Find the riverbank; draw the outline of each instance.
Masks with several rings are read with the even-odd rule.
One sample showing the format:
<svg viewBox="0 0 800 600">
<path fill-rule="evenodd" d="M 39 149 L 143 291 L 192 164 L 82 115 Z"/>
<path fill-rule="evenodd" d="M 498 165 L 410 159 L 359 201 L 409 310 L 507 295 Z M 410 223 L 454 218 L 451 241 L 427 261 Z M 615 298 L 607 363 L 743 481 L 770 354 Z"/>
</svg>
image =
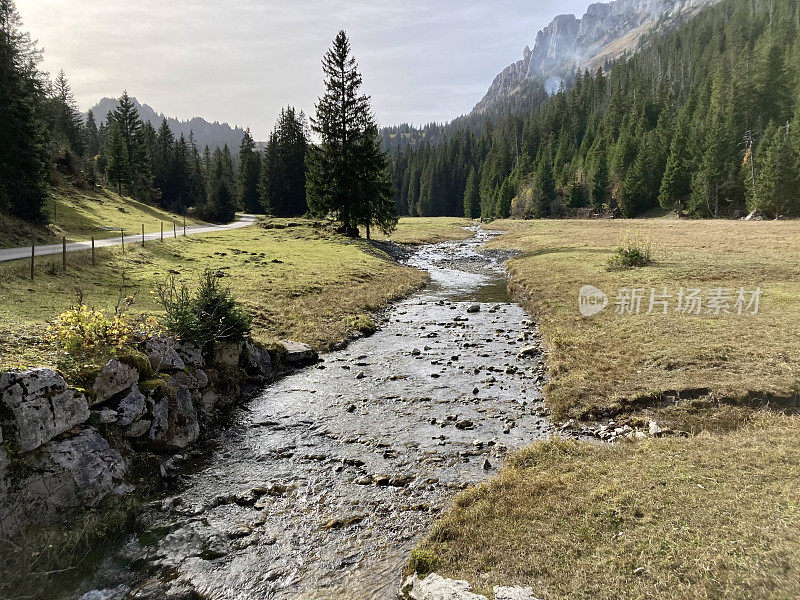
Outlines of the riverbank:
<svg viewBox="0 0 800 600">
<path fill-rule="evenodd" d="M 40 402 L 51 392 L 70 399 L 70 413 L 41 417 L 46 437 L 30 437 L 42 427 L 20 414 L 5 415 L 6 438 L 26 443 L 0 456 L 0 491 L 13 501 L 2 517 L 13 521 L 11 511 L 25 508 L 28 521 L 36 515 L 33 505 L 14 505 L 18 488 L 28 486 L 26 494 L 48 505 L 38 516 L 52 518 L 47 526 L 32 525 L 24 536 L 2 541 L 1 596 L 15 592 L 56 597 L 82 574 L 103 546 L 129 530 L 147 498 L 165 482 L 177 482 L 185 465 L 202 459 L 208 452 L 191 446 L 200 438 L 205 443 L 232 410 L 254 356 L 260 356 L 258 382 L 285 371 L 287 355 L 273 342 L 277 339 L 301 339 L 323 349 L 374 331 L 373 312 L 419 288 L 428 279 L 425 273 L 399 265 L 374 245 L 333 235 L 322 222 L 273 220 L 271 228 L 255 227 L 194 239 L 127 247 L 124 255 L 111 249 L 97 252 L 97 264 L 92 266 L 90 256 L 72 255 L 66 273 L 56 269 L 31 282 L 19 264 L 3 271 L 4 296 L 0 305 L 3 327 L 14 344 L 3 344 L 4 389 L 19 406 Z M 89 390 L 69 388 L 58 373 L 42 370 L 14 376 L 8 372 L 12 366 L 54 366 L 59 358 L 42 334 L 48 321 L 74 301 L 73 286 L 80 288 L 85 303 L 108 310 L 125 295 L 136 295 L 135 309 L 143 314 L 160 315 L 159 308 L 150 290 L 169 275 L 189 283 L 210 265 L 255 316 L 254 338 L 270 344 L 272 360 L 261 350 L 213 351 L 198 368 L 196 354 L 181 355 L 175 367 L 145 367 L 136 359 L 135 377 L 126 360 L 108 365 L 108 381 L 124 386 L 111 399 L 111 410 L 94 383 Z M 60 486 L 58 494 L 35 494 L 42 472 Z M 423 226 L 401 223 L 400 228 L 438 236 L 439 225 L 432 222 Z M 124 403 L 138 406 L 132 422 L 119 427 Z M 160 410 L 165 418 L 159 429 L 138 426 L 159 418 Z M 44 378 L 48 380 L 43 392 L 28 380 Z M 261 372 L 263 360 L 275 371 Z M 152 375 L 148 369 L 165 370 L 166 374 Z M 80 487 L 96 480 L 87 491 Z"/>
<path fill-rule="evenodd" d="M 396 263 L 384 252 L 364 240 L 352 240 L 334 234 L 316 222 L 300 220 L 275 220 L 280 226 L 290 222 L 297 226 L 272 229 L 253 227 L 172 241 L 127 244 L 124 252 L 119 248 L 98 249 L 94 266 L 89 252 L 69 255 L 67 271 L 62 270 L 60 257 L 41 257 L 36 279 L 30 280 L 27 262 L 21 261 L 0 265 L 0 370 L 56 365 L 58 357 L 44 336 L 48 322 L 75 303 L 79 295 L 88 306 L 112 312 L 121 298 L 134 297 L 131 312 L 158 316 L 164 312 L 154 292 L 157 284 L 171 278 L 193 285 L 204 269 L 211 268 L 254 315 L 253 339 L 266 344 L 283 339 L 295 339 L 322 351 L 356 333 L 373 329 L 372 313 L 423 285 L 427 275 Z M 429 222 L 422 225 L 403 219 L 396 235 L 419 239 L 452 234 L 454 224 Z"/>
<path fill-rule="evenodd" d="M 800 305 L 799 226 L 796 222 L 687 222 L 638 220 L 634 221 L 503 221 L 490 226 L 509 232 L 492 243 L 493 247 L 520 249 L 523 255 L 509 262 L 512 294 L 531 312 L 540 327 L 547 356 L 549 382 L 544 389 L 545 400 L 560 422 L 572 418 L 566 429 L 596 433 L 602 439 L 624 430 L 612 446 L 554 440 L 537 443 L 511 456 L 498 476 L 461 494 L 413 553 L 410 568 L 466 580 L 491 599 L 493 585 L 530 585 L 536 598 L 773 598 L 796 597 L 800 592 L 800 515 L 796 500 L 800 458 L 797 407 Z M 650 287 L 663 290 L 730 288 L 734 294 L 728 314 L 683 314 L 673 309 L 649 311 Z M 650 267 L 607 271 L 608 261 L 624 238 L 637 235 L 650 239 L 654 261 Z M 608 294 L 607 310 L 588 317 L 579 312 L 578 291 L 589 284 Z M 616 314 L 614 310 L 620 289 L 646 289 L 640 314 Z M 734 306 L 737 290 L 759 288 L 763 291 L 758 313 L 739 315 Z"/>
<path fill-rule="evenodd" d="M 493 474 L 507 452 L 551 433 L 547 413 L 536 393 L 543 379 L 536 331 L 519 306 L 509 301 L 502 264 L 508 253 L 480 251 L 488 233 L 479 231 L 477 238 L 417 249 L 409 263 L 430 273 L 430 284 L 420 292 L 387 308 L 377 332 L 322 357 L 324 361 L 276 382 L 243 407 L 206 444 L 211 454 L 183 473 L 180 486 L 143 508 L 124 547 L 107 546 L 94 572 L 70 598 L 87 591 L 106 599 L 113 589 L 137 598 L 191 597 L 244 599 L 263 597 L 395 599 L 404 558 L 454 492 Z"/>
</svg>

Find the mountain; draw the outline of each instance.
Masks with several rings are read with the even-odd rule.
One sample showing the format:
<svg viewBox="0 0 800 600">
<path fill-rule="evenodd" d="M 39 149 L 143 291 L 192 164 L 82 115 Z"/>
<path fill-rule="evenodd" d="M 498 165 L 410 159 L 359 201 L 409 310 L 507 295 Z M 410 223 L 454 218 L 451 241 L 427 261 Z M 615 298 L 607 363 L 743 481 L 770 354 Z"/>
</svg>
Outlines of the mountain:
<svg viewBox="0 0 800 600">
<path fill-rule="evenodd" d="M 195 117 L 187 121 L 183 121 L 173 117 L 166 117 L 148 105 L 140 103 L 136 98 L 132 97 L 133 102 L 143 120 L 148 121 L 157 129 L 161 124 L 162 120 L 166 118 L 171 130 L 176 137 L 182 134 L 188 139 L 190 132 L 193 132 L 197 144 L 200 149 L 207 145 L 212 150 L 216 147 L 221 147 L 226 144 L 234 152 L 238 151 L 245 130 L 237 126 L 232 127 L 227 123 L 216 122 L 211 123 L 200 117 Z M 118 105 L 118 99 L 104 97 L 96 105 L 91 108 L 98 124 L 105 122 L 107 113 L 114 110 Z M 263 145 L 258 142 L 259 148 Z"/>
<path fill-rule="evenodd" d="M 555 93 L 562 82 L 574 71 L 588 69 L 593 71 L 627 52 L 634 51 L 646 35 L 661 32 L 718 0 L 617 0 L 613 2 L 591 4 L 581 19 L 572 14 L 563 14 L 555 17 L 547 27 L 537 33 L 533 49 L 525 46 L 522 59 L 504 69 L 494 80 L 485 96 L 475 107 L 473 112 L 486 113 L 497 103 L 524 92 L 525 84 L 532 81 L 541 82 L 549 93 Z"/>
</svg>

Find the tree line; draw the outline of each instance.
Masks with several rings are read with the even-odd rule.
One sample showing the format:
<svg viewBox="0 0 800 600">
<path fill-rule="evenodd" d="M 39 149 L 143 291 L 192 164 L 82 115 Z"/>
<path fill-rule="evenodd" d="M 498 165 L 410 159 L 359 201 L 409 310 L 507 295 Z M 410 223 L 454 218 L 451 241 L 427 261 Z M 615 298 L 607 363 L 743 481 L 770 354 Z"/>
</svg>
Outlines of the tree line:
<svg viewBox="0 0 800 600">
<path fill-rule="evenodd" d="M 343 233 L 356 236 L 362 226 L 369 237 L 371 225 L 389 232 L 396 222 L 387 157 L 381 149 L 378 127 L 371 110 L 369 97 L 359 92 L 362 81 L 345 32 L 339 32 L 330 51 L 323 57 L 326 91 L 316 104 L 316 114 L 309 124 L 304 114 L 291 107 L 283 109 L 263 149 L 258 148 L 248 128 L 238 149 L 198 147 L 193 134 L 175 136 L 165 118 L 158 129 L 141 118 L 132 99 L 124 91 L 115 108 L 99 123 L 91 110 L 83 119 L 63 70 L 52 83 L 38 67 L 42 55 L 22 26 L 13 0 L 0 0 L 0 137 L 0 211 L 43 224 L 48 218 L 46 207 L 52 176 L 59 171 L 77 185 L 106 185 L 137 200 L 182 213 L 192 208 L 200 218 L 214 222 L 230 222 L 237 210 L 281 216 L 332 215 L 340 222 Z M 311 130 L 318 136 L 319 143 L 310 143 Z"/>
<path fill-rule="evenodd" d="M 453 132 L 437 143 L 424 142 L 395 149 L 392 168 L 399 214 L 530 218 L 557 216 L 579 211 L 606 212 L 632 218 L 659 207 L 698 217 L 736 217 L 756 209 L 771 217 L 800 215 L 800 107 L 796 99 L 800 84 L 800 13 L 797 0 L 724 0 L 669 32 L 650 38 L 647 46 L 601 70 L 576 74 L 560 91 L 532 110 L 488 120 L 479 133 L 466 129 Z"/>
<path fill-rule="evenodd" d="M 123 91 L 116 108 L 99 123 L 91 110 L 85 117 L 79 111 L 66 75 L 61 70 L 52 82 L 39 68 L 41 52 L 23 28 L 13 0 L 0 0 L 0 143 L 0 211 L 42 224 L 48 220 L 47 204 L 53 180 L 58 172 L 77 185 L 106 185 L 137 200 L 183 214 L 192 207 L 201 218 L 217 222 L 232 221 L 236 210 L 272 213 L 283 216 L 304 215 L 308 209 L 305 197 L 305 160 L 309 134 L 305 116 L 290 107 L 284 109 L 263 151 L 258 149 L 248 129 L 239 149 L 198 147 L 193 135 L 176 137 L 165 120 L 158 129 L 140 117 L 132 99 Z"/>
</svg>

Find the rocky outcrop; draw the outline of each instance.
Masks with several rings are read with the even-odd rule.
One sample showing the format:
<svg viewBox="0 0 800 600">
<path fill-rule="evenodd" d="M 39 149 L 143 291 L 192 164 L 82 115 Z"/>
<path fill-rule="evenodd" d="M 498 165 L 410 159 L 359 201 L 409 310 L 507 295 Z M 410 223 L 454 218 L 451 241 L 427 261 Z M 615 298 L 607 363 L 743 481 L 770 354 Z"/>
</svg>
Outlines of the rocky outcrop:
<svg viewBox="0 0 800 600">
<path fill-rule="evenodd" d="M 399 596 L 401 600 L 488 600 L 486 596 L 478 594 L 472 592 L 472 587 L 469 582 L 462 580 L 454 580 L 445 578 L 433 572 L 423 579 L 414 574 L 406 579 L 401 589 Z M 493 589 L 495 600 L 539 600 L 534 596 L 532 588 L 521 587 L 495 586 Z"/>
<path fill-rule="evenodd" d="M 49 369 L 35 369 L 20 373 L 3 373 L 0 377 L 0 426 L 4 431 L 7 443 L 11 443 L 22 452 L 27 452 L 35 449 L 62 433 L 87 420 L 89 416 L 88 402 L 85 396 L 76 390 L 69 389 L 66 382 L 61 375 Z"/>
<path fill-rule="evenodd" d="M 215 413 L 235 402 L 246 379 L 259 384 L 274 378 L 272 357 L 265 348 L 253 342 L 211 344 L 205 349 L 169 338 L 152 338 L 140 344 L 139 352 L 109 360 L 100 370 L 88 395 L 69 386 L 61 375 L 50 369 L 0 373 L 0 536 L 12 536 L 28 525 L 46 520 L 61 509 L 93 506 L 113 493 L 130 493 L 134 488 L 124 483 L 128 467 L 125 460 L 141 450 L 169 460 L 169 453 L 186 449 L 199 440 L 203 428 Z M 287 342 L 287 349 L 279 353 L 291 367 L 317 360 L 316 353 L 306 345 Z"/>
<path fill-rule="evenodd" d="M 175 338 L 168 338 L 156 337 L 145 341 L 142 345 L 142 349 L 147 357 L 152 369 L 156 372 L 166 372 L 181 371 L 187 367 L 177 351 L 177 344 Z"/>
<path fill-rule="evenodd" d="M 562 81 L 574 71 L 593 70 L 603 65 L 606 60 L 614 60 L 627 51 L 635 50 L 641 36 L 649 31 L 653 25 L 661 19 L 660 26 L 667 27 L 677 19 L 686 16 L 707 5 L 714 3 L 718 0 L 617 0 L 613 2 L 591 4 L 581 19 L 571 14 L 563 14 L 555 17 L 549 25 L 537 33 L 533 49 L 525 46 L 522 59 L 503 70 L 494 80 L 485 96 L 474 108 L 474 112 L 484 112 L 496 102 L 517 92 L 525 82 L 538 81 L 543 83 L 548 93 L 555 93 Z"/>
<path fill-rule="evenodd" d="M 281 344 L 285 351 L 284 360 L 291 365 L 297 367 L 312 364 L 318 360 L 318 355 L 311 347 L 306 344 L 292 341 L 282 341 Z"/>
<path fill-rule="evenodd" d="M 197 412 L 193 406 L 190 391 L 185 387 L 180 387 L 174 396 L 169 396 L 160 400 L 154 405 L 152 424 L 149 431 L 149 438 L 155 447 L 167 450 L 179 450 L 187 448 L 199 438 L 200 428 Z"/>
<path fill-rule="evenodd" d="M 115 491 L 123 491 L 122 486 L 127 467 L 119 452 L 111 448 L 107 440 L 94 428 L 84 427 L 70 437 L 51 441 L 30 454 L 15 458 L 27 476 L 16 478 L 5 477 L 0 484 L 0 504 L 0 535 L 12 536 L 28 525 L 44 521 L 62 509 L 94 506 Z"/>
<path fill-rule="evenodd" d="M 120 393 L 130 389 L 139 381 L 140 372 L 137 368 L 114 358 L 109 361 L 101 370 L 93 386 L 94 396 L 93 404 L 100 404 Z"/>
</svg>

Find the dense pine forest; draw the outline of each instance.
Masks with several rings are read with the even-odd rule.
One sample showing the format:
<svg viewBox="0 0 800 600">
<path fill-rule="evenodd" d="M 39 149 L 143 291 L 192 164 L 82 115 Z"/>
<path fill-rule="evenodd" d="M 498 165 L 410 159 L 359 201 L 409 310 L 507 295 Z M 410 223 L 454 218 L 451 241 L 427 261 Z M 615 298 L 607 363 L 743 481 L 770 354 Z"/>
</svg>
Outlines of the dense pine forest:
<svg viewBox="0 0 800 600">
<path fill-rule="evenodd" d="M 305 159 L 309 129 L 304 115 L 289 107 L 284 109 L 263 152 L 258 150 L 248 129 L 239 148 L 198 148 L 192 133 L 176 137 L 165 119 L 158 129 L 142 119 L 127 92 L 123 92 L 115 109 L 107 114 L 101 125 L 91 110 L 84 119 L 78 108 L 66 76 L 62 70 L 52 82 L 39 68 L 42 54 L 23 27 L 12 0 L 0 0 L 0 87 L 3 91 L 0 107 L 0 212 L 43 224 L 48 218 L 47 202 L 52 184 L 65 180 L 81 188 L 104 184 L 137 200 L 182 213 L 193 207 L 200 218 L 216 222 L 232 221 L 236 210 L 267 212 L 285 216 L 304 215 L 307 211 L 305 196 Z"/>
<path fill-rule="evenodd" d="M 667 33 L 647 36 L 643 49 L 599 70 L 572 75 L 557 93 L 548 97 L 542 82 L 532 82 L 513 97 L 444 125 L 431 124 L 419 129 L 406 124 L 381 130 L 382 148 L 393 157 L 390 169 L 396 210 L 400 215 L 534 218 L 605 213 L 634 218 L 658 207 L 697 217 L 737 217 L 755 209 L 770 217 L 800 215 L 800 110 L 796 98 L 800 87 L 799 0 L 725 0 Z M 39 69 L 41 53 L 23 28 L 12 0 L 0 0 L 0 85 L 8 93 L 0 108 L 0 211 L 34 221 L 46 222 L 48 190 L 59 173 L 80 185 L 106 185 L 133 198 L 181 213 L 193 208 L 200 217 L 212 221 L 231 221 L 236 210 L 291 216 L 306 214 L 306 162 L 312 147 L 306 115 L 290 107 L 283 110 L 265 148 L 259 151 L 248 129 L 239 148 L 198 148 L 193 135 L 176 137 L 165 120 L 158 128 L 143 120 L 126 92 L 121 95 L 117 108 L 99 121 L 91 111 L 84 117 L 79 111 L 63 71 L 52 80 Z"/>
<path fill-rule="evenodd" d="M 528 218 L 605 212 L 633 218 L 659 206 L 697 217 L 740 216 L 753 209 L 772 217 L 800 215 L 800 107 L 796 101 L 800 85 L 800 9 L 797 0 L 724 0 L 671 32 L 651 39 L 646 47 L 606 69 L 580 74 L 535 110 L 488 120 L 480 133 L 465 127 L 434 143 L 428 141 L 394 147 L 393 177 L 396 185 L 396 205 L 400 214 Z"/>
</svg>

